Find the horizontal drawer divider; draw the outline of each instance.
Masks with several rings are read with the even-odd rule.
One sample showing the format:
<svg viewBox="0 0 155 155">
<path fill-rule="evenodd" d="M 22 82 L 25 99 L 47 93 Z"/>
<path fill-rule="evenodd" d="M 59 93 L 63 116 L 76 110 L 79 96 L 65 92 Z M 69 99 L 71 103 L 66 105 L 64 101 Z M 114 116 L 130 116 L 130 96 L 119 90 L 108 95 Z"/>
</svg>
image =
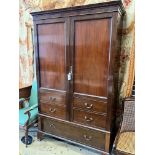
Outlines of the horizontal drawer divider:
<svg viewBox="0 0 155 155">
<path fill-rule="evenodd" d="M 42 87 L 40 87 L 39 91 L 44 90 L 54 91 L 59 92 L 66 93 L 66 91 L 62 90 L 54 89 Z"/>
<path fill-rule="evenodd" d="M 68 107 L 67 106 L 63 104 L 53 103 L 50 104 L 49 102 L 48 104 L 46 103 L 41 102 L 38 104 L 43 104 L 41 105 L 47 104 L 49 106 L 53 107 L 57 106 L 55 107 L 61 107 L 59 108 L 63 107 L 62 108 Z"/>
<path fill-rule="evenodd" d="M 89 97 L 97 98 L 107 100 L 109 98 L 100 96 L 86 94 L 80 93 L 78 93 L 74 92 L 73 96 L 76 97 L 78 97 L 76 95 L 84 96 Z"/>
<path fill-rule="evenodd" d="M 98 98 L 98 100 L 95 99 L 90 98 L 92 99 L 89 98 L 90 101 L 100 102 L 103 103 L 107 104 L 107 101 L 105 100 L 99 100 L 101 98 Z M 89 99 L 88 98 L 86 98 L 90 96 L 83 96 L 85 97 L 81 96 L 76 96 L 74 95 L 73 97 L 82 101 L 82 99 Z"/>
</svg>

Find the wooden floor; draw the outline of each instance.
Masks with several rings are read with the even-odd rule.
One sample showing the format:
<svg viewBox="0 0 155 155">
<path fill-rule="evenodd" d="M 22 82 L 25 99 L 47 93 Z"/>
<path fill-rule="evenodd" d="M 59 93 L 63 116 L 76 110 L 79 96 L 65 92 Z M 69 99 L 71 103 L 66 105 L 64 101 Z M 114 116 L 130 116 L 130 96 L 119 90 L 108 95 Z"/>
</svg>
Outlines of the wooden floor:
<svg viewBox="0 0 155 155">
<path fill-rule="evenodd" d="M 38 141 L 36 136 L 37 130 L 36 128 L 31 128 L 29 134 L 30 135 L 33 137 L 33 143 L 26 148 L 24 144 L 20 140 L 19 147 L 19 155 L 100 155 L 102 154 L 95 151 L 83 147 L 79 147 L 79 146 L 56 139 L 48 137 L 44 138 L 42 141 Z M 24 136 L 24 131 L 22 130 L 20 130 L 19 137 L 21 139 L 22 136 Z"/>
</svg>

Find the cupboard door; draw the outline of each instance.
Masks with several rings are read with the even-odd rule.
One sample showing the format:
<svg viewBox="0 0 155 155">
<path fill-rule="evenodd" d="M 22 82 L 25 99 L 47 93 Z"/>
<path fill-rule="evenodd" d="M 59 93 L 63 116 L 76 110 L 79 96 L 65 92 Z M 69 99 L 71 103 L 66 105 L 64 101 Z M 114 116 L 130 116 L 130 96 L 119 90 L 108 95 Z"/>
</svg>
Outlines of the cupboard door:
<svg viewBox="0 0 155 155">
<path fill-rule="evenodd" d="M 58 103 L 64 107 L 66 107 L 66 101 L 67 97 L 66 97 L 68 85 L 66 76 L 67 72 L 67 60 L 68 62 L 67 54 L 68 52 L 66 48 L 67 40 L 68 35 L 66 29 L 67 22 L 63 19 L 59 20 L 48 20 L 48 22 L 44 21 L 42 24 L 38 24 L 37 26 L 38 42 L 38 53 L 39 73 L 39 83 L 40 95 L 38 96 L 44 96 L 44 99 L 40 99 L 40 103 L 48 101 L 48 105 L 49 103 L 51 108 L 52 104 L 53 106 L 57 106 L 56 104 Z M 60 97 L 61 95 L 61 99 L 60 101 Z"/>
<path fill-rule="evenodd" d="M 65 83 L 66 85 L 65 78 L 66 73 L 65 68 L 65 28 L 64 30 L 65 25 L 64 24 L 66 23 L 50 23 L 48 24 L 44 24 L 38 25 L 38 32 L 39 50 L 39 54 L 40 74 L 40 86 L 44 88 L 47 88 L 59 90 L 65 90 Z"/>
<path fill-rule="evenodd" d="M 110 46 L 111 34 L 111 19 L 110 17 L 102 16 L 103 15 L 98 16 L 88 15 L 88 16 L 72 18 L 72 35 L 73 33 L 72 38 L 73 42 L 72 43 L 73 47 L 72 51 L 73 57 L 73 93 L 77 93 L 83 95 L 87 95 L 94 96 L 102 98 L 107 98 L 107 87 L 108 79 L 109 57 Z"/>
</svg>

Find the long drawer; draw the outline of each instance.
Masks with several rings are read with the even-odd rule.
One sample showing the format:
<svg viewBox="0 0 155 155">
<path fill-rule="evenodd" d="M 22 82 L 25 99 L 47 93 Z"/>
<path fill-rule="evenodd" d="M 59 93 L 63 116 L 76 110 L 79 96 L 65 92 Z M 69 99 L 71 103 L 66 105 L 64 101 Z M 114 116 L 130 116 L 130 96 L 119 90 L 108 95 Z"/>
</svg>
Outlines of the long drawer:
<svg viewBox="0 0 155 155">
<path fill-rule="evenodd" d="M 91 111 L 95 111 L 101 113 L 107 113 L 107 101 L 104 99 L 97 98 L 85 96 L 79 95 L 75 95 L 74 93 L 73 100 L 73 107 L 79 108 L 84 110 Z"/>
<path fill-rule="evenodd" d="M 106 114 L 98 114 L 87 112 L 82 110 L 74 109 L 73 112 L 73 120 L 74 122 L 81 123 L 85 125 L 92 126 L 100 128 L 105 128 L 106 124 Z"/>
<path fill-rule="evenodd" d="M 71 140 L 82 144 L 87 145 L 91 147 L 93 147 L 100 150 L 104 150 L 105 146 L 105 133 L 101 131 L 89 128 L 88 128 L 78 125 L 68 122 L 67 123 L 63 121 L 58 120 L 46 117 L 40 116 L 41 120 L 42 128 L 41 130 L 50 134 Z"/>
</svg>

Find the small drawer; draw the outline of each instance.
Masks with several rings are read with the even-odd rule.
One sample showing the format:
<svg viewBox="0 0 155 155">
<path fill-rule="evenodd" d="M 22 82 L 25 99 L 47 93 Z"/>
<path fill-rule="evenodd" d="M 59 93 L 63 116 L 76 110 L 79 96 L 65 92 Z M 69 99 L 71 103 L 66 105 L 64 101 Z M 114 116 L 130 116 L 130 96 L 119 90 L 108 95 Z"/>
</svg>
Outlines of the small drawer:
<svg viewBox="0 0 155 155">
<path fill-rule="evenodd" d="M 40 113 L 46 114 L 50 116 L 59 118 L 64 119 L 66 119 L 66 107 L 64 106 L 53 105 L 47 104 L 40 104 Z"/>
<path fill-rule="evenodd" d="M 54 105 L 62 105 L 62 106 L 66 105 L 66 93 L 62 92 L 51 91 L 45 90 L 40 90 L 39 97 L 39 101 L 40 103 L 44 103 Z"/>
<path fill-rule="evenodd" d="M 106 122 L 106 114 L 97 114 L 84 111 L 79 110 L 75 110 L 74 108 L 73 113 L 73 122 L 81 123 L 82 124 L 96 127 L 101 128 L 105 128 Z"/>
<path fill-rule="evenodd" d="M 91 147 L 93 147 L 97 149 L 104 150 L 105 146 L 105 133 L 101 131 L 96 130 L 88 128 L 78 125 L 75 124 L 70 122 L 66 122 L 58 120 L 45 117 L 41 117 L 42 131 L 60 137 L 77 142 L 81 144 L 87 145 Z"/>
<path fill-rule="evenodd" d="M 81 109 L 89 111 L 95 111 L 101 113 L 107 113 L 107 101 L 103 99 L 98 98 L 86 97 L 78 95 L 74 95 L 73 100 L 73 107 L 81 108 Z"/>
</svg>

